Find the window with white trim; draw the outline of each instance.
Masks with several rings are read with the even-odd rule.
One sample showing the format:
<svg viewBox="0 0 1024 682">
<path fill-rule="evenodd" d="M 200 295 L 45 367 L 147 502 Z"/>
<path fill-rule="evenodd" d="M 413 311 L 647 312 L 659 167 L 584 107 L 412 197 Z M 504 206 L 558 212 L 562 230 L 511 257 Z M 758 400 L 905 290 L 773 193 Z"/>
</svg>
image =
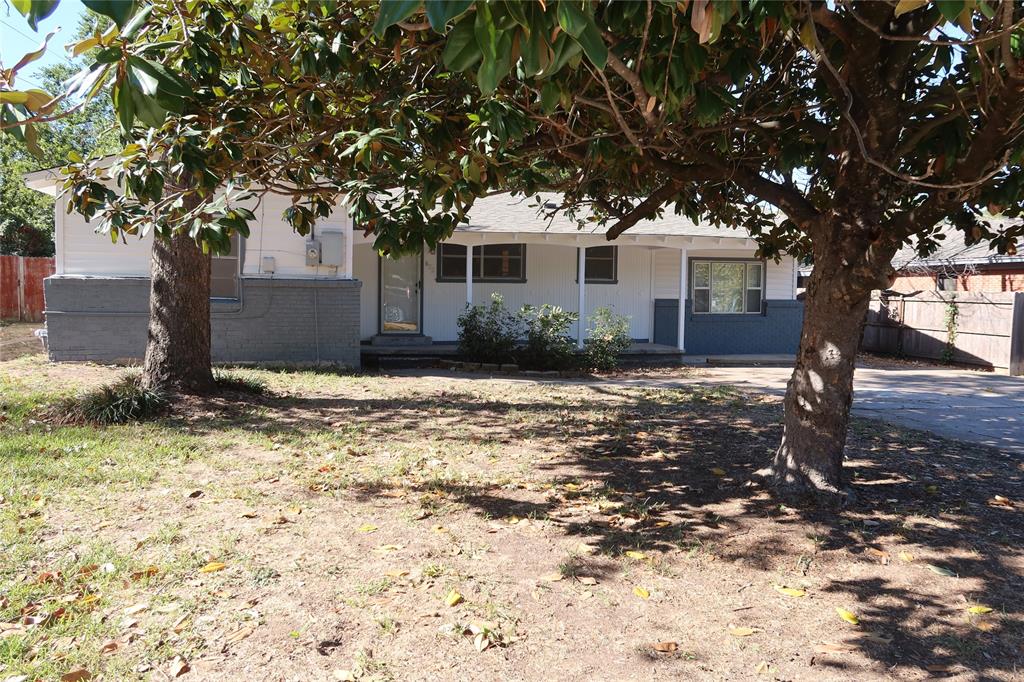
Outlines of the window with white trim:
<svg viewBox="0 0 1024 682">
<path fill-rule="evenodd" d="M 734 314 L 761 314 L 764 297 L 764 264 L 760 262 L 738 261 L 693 261 L 691 298 L 694 313 Z"/>
<path fill-rule="evenodd" d="M 525 246 L 521 244 L 489 244 L 472 248 L 473 282 L 526 282 L 525 257 Z M 466 277 L 466 246 L 454 244 L 441 244 L 438 249 L 438 281 L 464 282 Z"/>
</svg>

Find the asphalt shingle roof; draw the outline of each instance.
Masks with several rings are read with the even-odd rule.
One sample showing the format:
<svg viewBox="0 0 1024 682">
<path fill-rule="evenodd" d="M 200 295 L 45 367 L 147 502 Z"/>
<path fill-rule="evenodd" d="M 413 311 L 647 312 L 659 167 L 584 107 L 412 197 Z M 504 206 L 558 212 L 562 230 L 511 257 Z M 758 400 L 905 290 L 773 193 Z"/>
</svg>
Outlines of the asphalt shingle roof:
<svg viewBox="0 0 1024 682">
<path fill-rule="evenodd" d="M 580 234 L 603 234 L 611 224 L 603 226 L 596 223 L 586 223 L 581 231 L 577 222 L 561 211 L 551 219 L 538 210 L 537 202 L 534 197 L 513 196 L 509 194 L 500 194 L 477 199 L 469 213 L 469 224 L 458 225 L 456 231 L 465 232 Z M 708 223 L 696 223 L 668 208 L 661 218 L 642 220 L 628 230 L 627 235 L 684 236 L 745 239 L 750 236 L 744 228 L 717 227 Z M 561 205 L 562 196 L 554 193 L 540 194 L 543 203 L 555 206 Z M 581 209 L 577 215 L 585 218 L 591 214 L 587 209 Z"/>
</svg>

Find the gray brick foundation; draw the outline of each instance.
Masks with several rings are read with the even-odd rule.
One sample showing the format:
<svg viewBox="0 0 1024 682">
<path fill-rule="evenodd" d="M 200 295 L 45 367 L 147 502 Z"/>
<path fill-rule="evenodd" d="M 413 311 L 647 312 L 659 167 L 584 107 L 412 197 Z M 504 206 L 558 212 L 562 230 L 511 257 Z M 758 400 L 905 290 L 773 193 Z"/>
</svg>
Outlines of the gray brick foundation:
<svg viewBox="0 0 1024 682">
<path fill-rule="evenodd" d="M 305 363 L 324 362 L 360 367 L 360 282 L 356 280 L 328 280 L 243 278 L 240 283 L 241 300 L 224 301 L 216 300 L 211 302 L 212 353 L 214 362 L 268 362 Z M 117 362 L 140 360 L 144 355 L 147 335 L 149 278 L 52 276 L 45 280 L 46 318 L 50 359 L 57 361 L 82 361 Z"/>
<path fill-rule="evenodd" d="M 685 323 L 685 348 L 688 355 L 716 354 L 795 354 L 798 349 L 803 317 L 803 302 L 791 300 L 765 300 L 765 312 L 760 315 L 693 314 L 690 300 L 686 301 L 687 316 Z"/>
</svg>

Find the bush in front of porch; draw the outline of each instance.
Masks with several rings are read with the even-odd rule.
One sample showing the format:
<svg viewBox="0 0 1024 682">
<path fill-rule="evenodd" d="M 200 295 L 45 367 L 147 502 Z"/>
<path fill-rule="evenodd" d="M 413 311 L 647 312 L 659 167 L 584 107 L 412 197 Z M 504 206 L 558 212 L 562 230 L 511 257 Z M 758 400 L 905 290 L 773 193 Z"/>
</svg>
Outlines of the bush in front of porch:
<svg viewBox="0 0 1024 682">
<path fill-rule="evenodd" d="M 579 314 L 550 304 L 538 306 L 525 305 L 516 313 L 506 310 L 501 294 L 494 293 L 488 306 L 468 306 L 459 319 L 459 353 L 464 359 L 474 362 L 502 364 L 513 362 L 525 370 L 564 370 L 591 369 L 607 371 L 617 368 L 618 356 L 630 347 L 629 317 L 615 313 L 608 307 L 599 307 L 589 319 L 590 324 L 583 351 L 578 351 L 569 330 L 579 319 Z"/>
</svg>

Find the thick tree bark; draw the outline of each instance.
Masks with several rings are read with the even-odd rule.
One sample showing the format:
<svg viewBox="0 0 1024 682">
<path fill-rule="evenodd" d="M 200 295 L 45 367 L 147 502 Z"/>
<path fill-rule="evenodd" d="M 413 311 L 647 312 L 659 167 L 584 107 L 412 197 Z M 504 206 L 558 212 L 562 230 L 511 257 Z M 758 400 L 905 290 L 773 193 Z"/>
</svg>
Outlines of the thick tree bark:
<svg viewBox="0 0 1024 682">
<path fill-rule="evenodd" d="M 188 235 L 179 235 L 168 239 L 154 238 L 151 262 L 150 316 L 143 374 L 143 386 L 169 393 L 201 394 L 211 391 L 214 387 L 211 365 L 210 292 L 211 260 Z"/>
<path fill-rule="evenodd" d="M 776 455 L 772 472 L 776 488 L 785 494 L 837 501 L 845 494 L 842 464 L 852 398 L 854 366 L 872 290 L 889 286 L 891 250 L 873 254 L 874 248 L 848 244 L 833 244 L 832 253 L 817 255 L 806 293 L 803 325 L 795 369 L 788 384 L 784 404 L 784 435 Z"/>
</svg>

